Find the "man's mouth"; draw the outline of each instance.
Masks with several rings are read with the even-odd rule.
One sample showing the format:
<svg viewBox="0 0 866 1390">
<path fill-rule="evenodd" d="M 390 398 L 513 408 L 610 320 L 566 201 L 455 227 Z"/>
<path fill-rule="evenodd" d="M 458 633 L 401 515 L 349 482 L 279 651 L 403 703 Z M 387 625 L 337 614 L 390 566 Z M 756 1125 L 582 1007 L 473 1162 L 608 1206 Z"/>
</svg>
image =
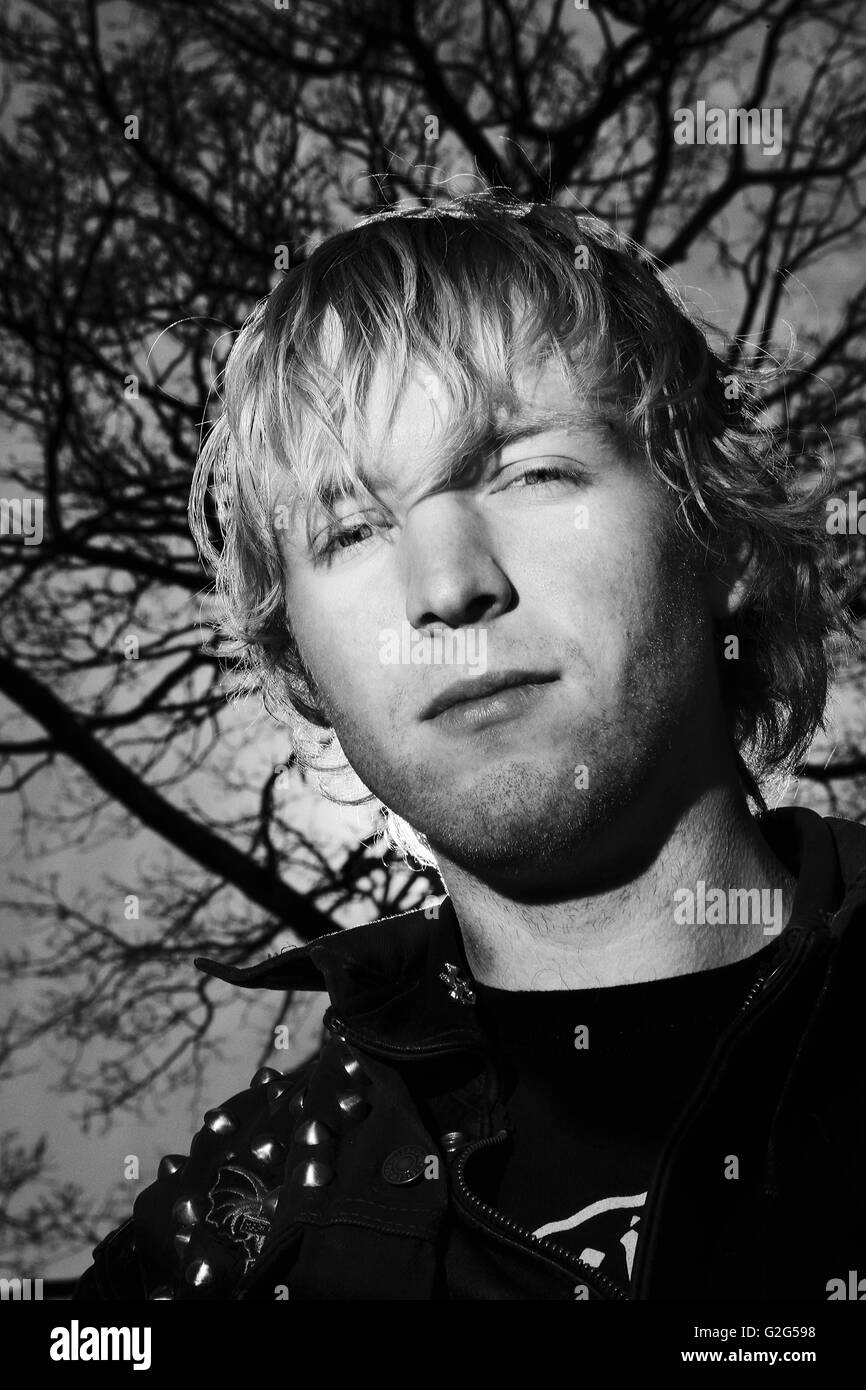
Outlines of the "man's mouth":
<svg viewBox="0 0 866 1390">
<path fill-rule="evenodd" d="M 537 700 L 544 687 L 558 679 L 556 674 L 549 672 L 512 671 L 499 673 L 488 673 L 479 677 L 456 682 L 441 692 L 425 707 L 420 716 L 422 722 L 434 720 L 441 726 L 469 730 L 519 717 Z"/>
</svg>

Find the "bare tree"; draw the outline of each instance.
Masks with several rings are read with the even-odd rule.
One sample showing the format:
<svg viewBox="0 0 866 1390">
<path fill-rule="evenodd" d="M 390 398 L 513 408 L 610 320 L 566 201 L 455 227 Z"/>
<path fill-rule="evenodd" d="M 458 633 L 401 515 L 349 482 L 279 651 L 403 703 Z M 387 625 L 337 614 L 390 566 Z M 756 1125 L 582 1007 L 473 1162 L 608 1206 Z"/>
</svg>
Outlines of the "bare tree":
<svg viewBox="0 0 866 1390">
<path fill-rule="evenodd" d="M 5 1277 L 14 1276 L 36 1249 L 43 1260 L 82 1240 L 94 1244 L 99 1240 L 107 1222 L 115 1224 L 126 1214 L 128 1199 L 120 1184 L 119 1189 L 95 1202 L 84 1193 L 79 1183 L 59 1179 L 51 1169 L 45 1138 L 29 1145 L 20 1142 L 15 1131 L 0 1136 L 0 1269 Z M 35 1186 L 37 1194 L 13 1213 L 17 1197 Z"/>
<path fill-rule="evenodd" d="M 862 82 L 863 18 L 856 0 L 739 0 L 594 0 L 590 8 L 529 0 L 294 0 L 268 8 L 254 0 L 138 0 L 137 5 L 31 0 L 0 24 L 7 73 L 0 172 L 6 195 L 0 219 L 2 406 L 10 434 L 5 490 L 45 503 L 42 544 L 3 535 L 0 686 L 7 707 L 0 740 L 5 792 L 25 853 L 63 844 L 71 849 L 148 830 L 164 849 L 141 868 L 135 895 L 148 902 L 147 924 L 124 911 L 130 885 L 114 879 L 67 903 L 55 882 L 21 879 L 7 891 L 6 910 L 51 929 L 4 953 L 7 976 L 40 990 L 38 1006 L 15 1012 L 3 1032 L 2 1062 L 8 1067 L 49 1031 L 65 1045 L 64 1085 L 83 1096 L 85 1118 L 136 1104 L 145 1089 L 200 1067 L 220 1006 L 211 982 L 174 967 L 199 952 L 241 962 L 260 958 L 287 928 L 301 941 L 331 930 L 364 903 L 371 918 L 417 905 L 436 881 L 388 866 L 369 843 L 336 853 L 307 835 L 284 785 L 305 781 L 288 755 L 256 782 L 237 762 L 218 664 L 201 639 L 211 611 L 185 516 L 191 470 L 232 333 L 287 264 L 297 264 L 317 239 L 362 213 L 402 200 L 436 202 L 457 187 L 504 185 L 523 197 L 571 202 L 615 222 L 673 270 L 711 261 L 735 310 L 731 362 L 772 365 L 795 285 L 828 277 L 819 327 L 800 324 L 800 358 L 768 396 L 767 407 L 790 425 L 791 450 L 804 460 L 833 448 L 843 492 L 861 485 L 866 280 L 854 257 L 863 248 L 866 127 Z M 771 159 L 741 144 L 678 146 L 673 113 L 714 92 L 737 92 L 742 107 L 783 109 L 784 147 Z M 855 814 L 866 773 L 866 731 L 858 728 L 829 761 L 812 760 L 801 773 L 834 806 Z M 857 530 L 840 542 L 862 566 Z M 864 675 L 858 664 L 841 675 L 858 692 Z M 273 1022 L 284 1019 L 291 1000 L 278 999 Z M 112 1042 L 93 1064 L 93 1039 Z"/>
</svg>

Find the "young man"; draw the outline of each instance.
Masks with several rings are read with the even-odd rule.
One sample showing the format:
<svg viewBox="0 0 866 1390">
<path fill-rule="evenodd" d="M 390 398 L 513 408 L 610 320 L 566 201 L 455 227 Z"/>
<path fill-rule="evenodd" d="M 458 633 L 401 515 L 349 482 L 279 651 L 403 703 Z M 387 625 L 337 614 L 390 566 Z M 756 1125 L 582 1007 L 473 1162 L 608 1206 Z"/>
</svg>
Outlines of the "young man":
<svg viewBox="0 0 866 1390">
<path fill-rule="evenodd" d="M 439 872 L 447 895 L 433 907 L 341 932 L 246 969 L 201 962 L 209 974 L 246 987 L 327 991 L 326 1040 L 317 1059 L 288 1078 L 266 1067 L 246 1090 L 208 1114 L 188 1156 L 168 1156 L 128 1222 L 98 1247 L 79 1297 L 225 1299 L 830 1299 L 866 1261 L 863 1087 L 858 1023 L 866 937 L 866 831 L 800 808 L 767 813 L 759 786 L 803 755 L 825 713 L 831 643 L 850 629 L 826 549 L 825 486 L 809 496 L 757 412 L 750 384 L 727 369 L 643 252 L 595 219 L 486 193 L 433 209 L 383 212 L 324 242 L 255 310 L 226 365 L 224 410 L 202 452 L 192 503 L 193 530 L 214 565 L 233 651 L 271 710 L 293 721 L 299 756 L 335 752 L 381 805 L 393 841 Z M 212 479 L 222 537 L 218 551 L 210 541 L 204 501 Z"/>
</svg>

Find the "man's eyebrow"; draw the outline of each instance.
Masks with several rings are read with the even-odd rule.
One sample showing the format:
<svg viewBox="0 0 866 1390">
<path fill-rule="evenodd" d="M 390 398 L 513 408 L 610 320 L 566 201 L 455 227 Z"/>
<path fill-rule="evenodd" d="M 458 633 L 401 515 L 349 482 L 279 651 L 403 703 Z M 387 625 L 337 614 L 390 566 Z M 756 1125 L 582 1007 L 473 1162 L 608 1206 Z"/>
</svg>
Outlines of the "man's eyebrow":
<svg viewBox="0 0 866 1390">
<path fill-rule="evenodd" d="M 572 412 L 553 412 L 541 418 L 512 417 L 508 420 L 492 422 L 479 438 L 475 446 L 478 452 L 495 452 L 528 439 L 551 433 L 571 432 L 605 437 L 608 432 L 605 422 L 593 416 Z"/>
<path fill-rule="evenodd" d="M 511 425 L 507 423 L 494 426 L 483 442 L 488 442 L 497 449 L 521 442 L 526 439 L 549 433 L 559 432 L 566 428 L 565 423 L 553 423 L 546 421 Z M 575 422 L 568 422 L 573 428 Z"/>
<path fill-rule="evenodd" d="M 572 411 L 547 413 L 541 418 L 528 418 L 520 416 L 490 422 L 480 430 L 461 460 L 455 463 L 454 471 L 455 475 L 468 470 L 477 459 L 529 439 L 548 434 L 566 432 L 581 433 L 605 439 L 610 431 L 606 422 L 588 413 Z M 384 481 L 362 465 L 357 465 L 356 470 L 356 486 L 345 487 L 330 482 L 319 489 L 318 501 L 329 507 L 341 498 L 352 498 L 365 489 L 372 495 L 376 495 L 376 490 Z"/>
</svg>

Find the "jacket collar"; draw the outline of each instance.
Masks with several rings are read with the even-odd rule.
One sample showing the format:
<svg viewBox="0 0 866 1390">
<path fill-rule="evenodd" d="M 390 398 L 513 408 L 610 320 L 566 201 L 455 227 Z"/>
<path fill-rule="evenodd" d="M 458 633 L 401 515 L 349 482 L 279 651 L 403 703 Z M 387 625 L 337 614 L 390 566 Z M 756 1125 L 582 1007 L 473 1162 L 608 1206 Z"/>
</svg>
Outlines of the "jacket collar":
<svg viewBox="0 0 866 1390">
<path fill-rule="evenodd" d="M 446 896 L 431 906 L 329 934 L 250 967 L 240 968 L 197 957 L 194 964 L 205 973 L 238 986 L 282 990 L 325 990 L 330 996 L 333 1016 L 345 1022 L 354 1034 L 375 1046 L 387 1042 L 388 1050 L 433 1052 L 463 1047 L 484 1048 L 484 1038 L 475 1019 L 474 998 L 462 937 L 451 900 Z"/>
<path fill-rule="evenodd" d="M 239 986 L 287 991 L 322 990 L 330 994 L 332 1017 L 344 1021 L 352 1033 L 373 1047 L 384 1045 L 389 1053 L 433 1053 L 467 1047 L 484 1049 L 484 1036 L 476 1019 L 471 978 L 459 925 L 451 900 L 446 896 L 435 905 L 329 934 L 248 967 L 236 967 L 197 957 L 194 964 L 204 973 Z M 799 881 L 790 925 L 821 935 L 840 936 L 866 895 L 866 829 L 852 822 L 823 818 L 807 808 L 787 808 L 765 814 L 758 824 L 776 854 Z"/>
</svg>

